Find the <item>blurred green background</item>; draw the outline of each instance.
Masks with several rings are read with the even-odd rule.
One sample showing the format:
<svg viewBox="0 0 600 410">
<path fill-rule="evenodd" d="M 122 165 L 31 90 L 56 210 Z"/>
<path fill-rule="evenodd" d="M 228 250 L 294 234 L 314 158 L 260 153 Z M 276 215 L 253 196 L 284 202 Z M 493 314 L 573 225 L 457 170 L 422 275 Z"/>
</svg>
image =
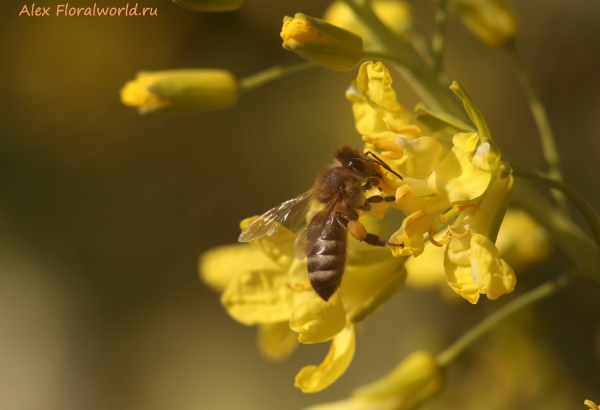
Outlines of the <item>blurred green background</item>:
<svg viewBox="0 0 600 410">
<path fill-rule="evenodd" d="M 323 393 L 305 396 L 293 387 L 293 377 L 302 366 L 321 362 L 328 346 L 303 346 L 283 365 L 262 360 L 255 348 L 255 330 L 235 323 L 220 306 L 219 297 L 200 283 L 197 274 L 197 256 L 212 247 L 237 241 L 239 220 L 263 211 L 307 189 L 320 168 L 330 161 L 332 150 L 343 143 L 361 145 L 343 92 L 355 74 L 318 69 L 280 80 L 242 97 L 236 106 L 226 111 L 143 117 L 119 102 L 118 90 L 139 71 L 195 67 L 223 67 L 242 77 L 276 64 L 298 62 L 300 58 L 282 49 L 279 33 L 283 16 L 301 12 L 320 17 L 328 1 L 249 0 L 241 10 L 224 14 L 197 14 L 164 0 L 139 0 L 140 7 L 157 7 L 158 17 L 18 17 L 24 3 L 11 0 L 0 3 L 0 89 L 0 409 L 38 410 L 299 409 L 315 403 L 344 398 L 353 389 L 388 372 L 403 356 L 420 347 L 438 351 L 514 295 L 472 306 L 465 302 L 449 304 L 439 293 L 405 289 L 359 329 L 355 360 L 345 376 Z M 578 284 L 499 327 L 452 367 L 445 392 L 424 406 L 428 409 L 582 409 L 585 397 L 600 403 L 600 301 L 598 291 Z M 518 44 L 532 70 L 555 128 L 567 180 L 599 209 L 600 107 L 600 4 L 593 0 L 511 1 L 521 23 Z M 484 47 L 453 16 L 449 22 L 447 61 L 450 76 L 463 84 L 480 106 L 504 155 L 519 164 L 544 167 L 536 131 L 507 55 Z M 516 292 L 523 292 L 564 270 L 569 264 L 557 253 L 539 269 L 521 274 Z M 432 32 L 434 2 L 413 0 L 417 21 Z M 394 84 L 401 102 L 410 108 L 419 100 L 399 76 Z M 124 6 L 126 1 L 98 0 L 98 6 Z M 91 7 L 92 1 L 71 0 L 70 6 Z M 56 7 L 53 0 L 38 5 Z"/>
</svg>

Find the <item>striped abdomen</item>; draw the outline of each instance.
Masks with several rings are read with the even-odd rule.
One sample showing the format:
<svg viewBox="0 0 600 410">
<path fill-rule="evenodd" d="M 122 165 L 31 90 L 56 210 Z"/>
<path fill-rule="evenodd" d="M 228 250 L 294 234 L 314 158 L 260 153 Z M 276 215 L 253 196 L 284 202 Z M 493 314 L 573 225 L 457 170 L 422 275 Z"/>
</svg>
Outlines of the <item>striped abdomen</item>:
<svg viewBox="0 0 600 410">
<path fill-rule="evenodd" d="M 308 254 L 308 268 L 309 280 L 313 288 L 320 297 L 326 301 L 330 298 L 340 285 L 345 266 L 347 242 L 347 230 L 343 228 L 334 215 L 330 215 L 315 245 Z"/>
</svg>

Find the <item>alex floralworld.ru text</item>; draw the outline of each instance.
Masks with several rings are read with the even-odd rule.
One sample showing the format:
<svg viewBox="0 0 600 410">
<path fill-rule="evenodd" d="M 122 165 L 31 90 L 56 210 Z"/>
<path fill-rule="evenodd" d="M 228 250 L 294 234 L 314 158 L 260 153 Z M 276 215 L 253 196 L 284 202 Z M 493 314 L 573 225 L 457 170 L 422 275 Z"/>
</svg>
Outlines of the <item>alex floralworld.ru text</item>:
<svg viewBox="0 0 600 410">
<path fill-rule="evenodd" d="M 25 4 L 20 11 L 19 16 L 39 17 L 44 16 L 105 16 L 157 16 L 157 8 L 143 7 L 138 7 L 138 3 L 132 6 L 128 3 L 122 7 L 101 7 L 94 3 L 93 6 L 83 7 L 71 7 L 68 3 L 56 5 L 54 10 L 51 10 L 51 7 L 37 6 L 33 2 L 30 6 Z"/>
</svg>

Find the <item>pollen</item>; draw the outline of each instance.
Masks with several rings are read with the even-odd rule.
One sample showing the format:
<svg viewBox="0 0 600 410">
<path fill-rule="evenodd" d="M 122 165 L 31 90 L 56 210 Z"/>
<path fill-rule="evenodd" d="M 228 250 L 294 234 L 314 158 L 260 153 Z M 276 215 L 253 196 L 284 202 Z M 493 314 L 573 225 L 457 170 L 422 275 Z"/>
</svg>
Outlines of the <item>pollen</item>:
<svg viewBox="0 0 600 410">
<path fill-rule="evenodd" d="M 363 224 L 357 221 L 350 221 L 348 224 L 348 232 L 355 238 L 360 241 L 364 240 L 367 236 L 367 231 Z"/>
<path fill-rule="evenodd" d="M 305 291 L 309 291 L 312 290 L 312 286 L 307 282 L 303 282 L 299 283 L 291 283 L 287 284 L 290 290 L 297 292 Z"/>
</svg>

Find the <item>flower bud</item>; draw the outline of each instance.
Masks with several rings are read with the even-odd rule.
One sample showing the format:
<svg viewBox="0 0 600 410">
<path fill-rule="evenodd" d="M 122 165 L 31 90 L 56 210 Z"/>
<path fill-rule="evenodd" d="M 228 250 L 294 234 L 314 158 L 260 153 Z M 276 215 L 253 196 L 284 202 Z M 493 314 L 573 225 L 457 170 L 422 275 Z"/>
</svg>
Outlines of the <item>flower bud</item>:
<svg viewBox="0 0 600 410">
<path fill-rule="evenodd" d="M 180 6 L 192 11 L 203 12 L 226 12 L 235 10 L 241 7 L 245 0 L 173 0 L 173 2 Z"/>
<path fill-rule="evenodd" d="M 235 103 L 237 98 L 239 89 L 236 78 L 229 71 L 213 69 L 187 69 L 153 72 L 141 72 L 137 74 L 136 79 L 127 83 L 120 91 L 121 100 L 126 105 L 138 108 L 139 114 L 150 114 L 160 112 L 183 111 L 215 109 L 220 109 L 229 107 Z"/>
<path fill-rule="evenodd" d="M 405 410 L 410 409 L 434 394 L 440 389 L 443 381 L 443 374 L 435 359 L 429 352 L 423 351 L 418 351 L 411 354 L 406 358 L 389 374 L 375 382 L 360 388 L 354 392 L 354 398 L 373 400 L 386 400 L 393 399 L 397 405 L 394 408 Z"/>
<path fill-rule="evenodd" d="M 413 21 L 412 12 L 410 5 L 404 1 L 398 0 L 373 0 L 372 5 L 373 11 L 382 22 L 397 36 L 404 36 L 412 30 Z M 363 40 L 365 44 L 374 42 L 373 38 L 366 27 L 357 17 L 349 6 L 341 1 L 335 1 L 324 12 L 323 19 L 329 23 L 352 32 L 360 36 Z"/>
<path fill-rule="evenodd" d="M 504 0 L 450 0 L 464 23 L 468 29 L 490 47 L 500 47 L 515 36 L 517 29 L 516 19 Z"/>
<path fill-rule="evenodd" d="M 344 71 L 352 69 L 359 63 L 362 53 L 362 39 L 357 35 L 321 20 L 297 12 L 296 17 L 285 17 L 280 37 L 284 40 L 283 47 L 287 50 L 293 51 L 304 58 L 332 69 Z"/>
</svg>

